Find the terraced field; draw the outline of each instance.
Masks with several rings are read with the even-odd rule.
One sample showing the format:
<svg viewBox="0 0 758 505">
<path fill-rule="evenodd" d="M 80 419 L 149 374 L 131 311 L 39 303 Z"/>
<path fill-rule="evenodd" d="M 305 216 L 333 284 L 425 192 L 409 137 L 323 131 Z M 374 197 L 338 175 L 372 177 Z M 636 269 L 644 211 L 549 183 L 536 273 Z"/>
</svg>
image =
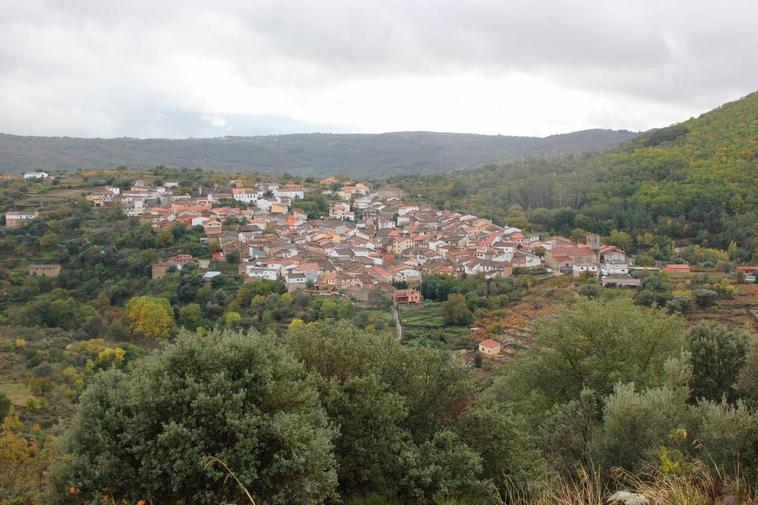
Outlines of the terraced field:
<svg viewBox="0 0 758 505">
<path fill-rule="evenodd" d="M 688 321 L 693 324 L 700 321 L 714 321 L 729 326 L 747 329 L 754 331 L 758 330 L 758 284 L 745 284 L 741 285 L 736 285 L 736 292 L 733 298 L 721 300 L 712 307 L 705 310 L 694 311 L 688 318 Z"/>
<path fill-rule="evenodd" d="M 400 317 L 403 329 L 403 342 L 408 344 L 439 348 L 456 349 L 472 349 L 474 344 L 469 337 L 469 328 L 463 327 L 445 326 L 442 311 L 442 303 L 427 301 L 417 305 L 404 305 L 399 307 Z"/>
</svg>

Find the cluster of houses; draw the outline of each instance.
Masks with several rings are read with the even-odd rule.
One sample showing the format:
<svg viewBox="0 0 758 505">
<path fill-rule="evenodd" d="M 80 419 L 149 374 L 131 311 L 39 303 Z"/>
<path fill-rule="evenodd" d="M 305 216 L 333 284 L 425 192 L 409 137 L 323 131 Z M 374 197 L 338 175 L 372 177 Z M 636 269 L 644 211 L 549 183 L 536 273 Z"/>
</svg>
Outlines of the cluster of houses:
<svg viewBox="0 0 758 505">
<path fill-rule="evenodd" d="M 422 297 L 416 288 L 425 274 L 460 276 L 480 274 L 488 278 L 511 276 L 514 268 L 546 267 L 577 275 L 586 271 L 618 277 L 628 274 L 629 261 L 624 251 L 600 244 L 599 236 L 591 235 L 586 244 L 578 245 L 562 237 L 541 238 L 538 234 L 525 234 L 519 228 L 499 226 L 484 218 L 406 202 L 403 189 L 387 186 L 374 191 L 366 183 L 342 183 L 334 178 L 326 178 L 316 190 L 332 198 L 327 219 L 312 219 L 291 205 L 293 201 L 305 197 L 304 188 L 298 184 L 261 183 L 253 186 L 233 179 L 226 191 L 217 189 L 203 196 L 174 195 L 170 186 L 150 187 L 139 183 L 116 198 L 125 211 L 159 228 L 172 226 L 176 223 L 203 227 L 207 240 L 217 242 L 219 250 L 212 259 L 219 259 L 233 251 L 240 257 L 239 272 L 246 280 L 283 280 L 289 290 L 306 289 L 322 292 L 338 292 L 358 301 L 367 301 L 374 296 L 394 299 L 396 303 L 419 303 Z M 172 265 L 180 268 L 185 261 L 198 262 L 195 258 L 173 257 L 154 266 L 153 275 L 162 276 Z"/>
<path fill-rule="evenodd" d="M 149 185 L 138 179 L 130 189 L 123 191 L 117 187 L 106 186 L 102 191 L 91 193 L 84 197 L 96 207 L 117 203 L 128 217 L 137 217 L 159 224 L 166 222 L 183 222 L 192 226 L 224 218 L 230 215 L 251 219 L 255 214 L 266 213 L 286 215 L 293 200 L 305 198 L 302 185 L 294 183 L 281 184 L 275 183 L 263 183 L 247 188 L 242 180 L 231 180 L 230 188 L 222 189 L 217 187 L 204 194 L 201 188 L 197 188 L 198 196 L 174 192 L 179 183 L 171 181 L 158 185 Z M 234 202 L 248 208 L 222 206 L 227 202 Z M 215 208 L 221 208 L 216 212 L 205 212 Z"/>
<path fill-rule="evenodd" d="M 569 239 L 562 237 L 553 237 L 543 243 L 545 254 L 544 258 L 546 266 L 554 271 L 572 274 L 576 276 L 588 273 L 602 280 L 603 285 L 639 286 L 640 280 L 629 275 L 632 261 L 626 252 L 617 247 L 610 245 L 602 245 L 600 236 L 595 234 L 588 234 L 585 244 L 576 244 Z"/>
<path fill-rule="evenodd" d="M 320 181 L 320 187 L 309 187 L 308 191 L 319 192 L 329 198 L 328 218 L 311 219 L 292 203 L 307 196 L 305 188 L 299 183 L 262 182 L 255 185 L 242 179 L 231 180 L 226 187 L 178 189 L 178 183 L 169 181 L 155 186 L 138 179 L 128 190 L 108 186 L 85 196 L 95 206 L 119 205 L 126 214 L 151 224 L 155 229 L 170 228 L 178 223 L 204 229 L 204 242 L 217 244 L 212 259 L 219 260 L 233 252 L 240 259 L 239 272 L 247 281 L 258 279 L 283 280 L 289 290 L 305 289 L 341 293 L 359 301 L 367 301 L 374 296 L 393 298 L 396 303 L 420 303 L 421 297 L 416 288 L 425 274 L 460 276 L 480 274 L 488 278 L 510 276 L 515 268 L 547 267 L 550 271 L 576 275 L 589 274 L 602 278 L 604 283 L 632 286 L 639 281 L 629 275 L 630 259 L 625 252 L 615 247 L 601 244 L 600 236 L 590 234 L 583 245 L 563 237 L 542 237 L 514 227 L 499 226 L 484 218 L 407 202 L 402 188 L 385 186 L 373 191 L 367 183 L 355 183 L 330 177 Z M 178 254 L 153 266 L 153 276 L 160 277 L 171 268 L 193 263 L 208 269 L 211 261 Z M 18 226 L 38 216 L 36 212 L 7 212 L 7 226 Z M 206 272 L 210 280 L 220 272 Z"/>
</svg>

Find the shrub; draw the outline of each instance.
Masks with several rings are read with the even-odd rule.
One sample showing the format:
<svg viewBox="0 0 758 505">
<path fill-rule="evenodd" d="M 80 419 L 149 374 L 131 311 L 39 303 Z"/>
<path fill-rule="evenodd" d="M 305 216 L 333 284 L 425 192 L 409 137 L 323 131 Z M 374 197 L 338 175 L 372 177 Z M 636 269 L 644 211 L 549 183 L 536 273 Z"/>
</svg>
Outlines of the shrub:
<svg viewBox="0 0 758 505">
<path fill-rule="evenodd" d="M 714 291 L 706 289 L 697 289 L 693 291 L 695 303 L 702 308 L 706 308 L 714 305 L 718 298 L 718 293 Z"/>
<path fill-rule="evenodd" d="M 93 502 L 104 493 L 118 502 L 189 503 L 208 504 L 237 500 L 240 490 L 226 483 L 224 468 L 206 466 L 207 458 L 214 457 L 226 463 L 259 502 L 274 504 L 315 504 L 334 494 L 336 479 L 331 441 L 333 434 L 317 396 L 302 366 L 271 339 L 254 334 L 213 333 L 207 336 L 183 335 L 173 344 L 145 359 L 139 367 L 127 373 L 112 369 L 99 375 L 81 397 L 81 403 L 63 444 L 69 455 L 56 470 L 53 481 L 58 502 Z M 74 484 L 80 492 L 74 496 L 65 491 Z"/>
</svg>

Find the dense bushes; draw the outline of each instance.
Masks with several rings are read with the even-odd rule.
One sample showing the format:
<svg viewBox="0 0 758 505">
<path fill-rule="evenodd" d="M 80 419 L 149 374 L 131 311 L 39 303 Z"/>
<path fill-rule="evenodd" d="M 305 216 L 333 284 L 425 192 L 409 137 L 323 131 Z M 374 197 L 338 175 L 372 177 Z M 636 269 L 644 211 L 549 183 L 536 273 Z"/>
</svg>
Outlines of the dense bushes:
<svg viewBox="0 0 758 505">
<path fill-rule="evenodd" d="M 183 335 L 172 345 L 141 362 L 139 368 L 127 373 L 114 370 L 101 374 L 82 396 L 80 408 L 63 443 L 71 458 L 62 463 L 54 480 L 59 502 L 88 503 L 103 494 L 132 502 L 143 499 L 157 503 L 218 503 L 220 499 L 239 502 L 240 490 L 225 483 L 227 476 L 221 467 L 208 466 L 207 457 L 216 457 L 233 468 L 244 486 L 266 504 L 316 504 L 332 494 L 336 483 L 332 443 L 334 435 L 311 383 L 302 367 L 271 338 L 254 335 L 230 334 L 212 334 L 207 336 Z"/>
<path fill-rule="evenodd" d="M 733 476 L 738 464 L 749 476 L 758 458 L 758 416 L 740 397 L 736 383 L 744 366 L 744 350 L 737 335 L 714 325 L 698 326 L 686 333 L 681 320 L 660 310 L 642 309 L 625 300 L 581 302 L 576 312 L 537 325 L 537 344 L 480 395 L 470 371 L 450 353 L 397 345 L 392 339 L 367 334 L 347 324 L 298 323 L 282 338 L 251 333 L 211 333 L 204 336 L 186 335 L 142 362 L 130 372 L 111 371 L 101 375 L 82 397 L 80 410 L 64 441 L 71 457 L 55 473 L 59 501 L 79 502 L 103 492 L 117 499 L 211 503 L 213 499 L 240 500 L 239 490 L 223 484 L 224 472 L 202 464 L 213 456 L 228 464 L 254 496 L 267 503 L 317 503 L 326 496 L 378 495 L 425 504 L 442 497 L 462 497 L 482 504 L 492 498 L 486 487 L 491 482 L 503 493 L 512 486 L 526 489 L 550 474 L 574 476 L 578 465 L 593 465 L 605 474 L 616 465 L 635 473 L 652 469 L 684 472 L 699 460 L 717 465 L 720 471 Z M 716 366 L 730 369 L 712 384 L 705 380 Z M 734 403 L 704 400 L 725 393 Z M 65 492 L 73 484 L 79 494 Z"/>
<path fill-rule="evenodd" d="M 537 344 L 510 367 L 505 375 L 496 379 L 486 394 L 510 409 L 522 412 L 540 451 L 542 464 L 560 474 L 574 477 L 577 465 L 592 465 L 604 472 L 618 466 L 634 473 L 662 468 L 666 471 L 686 471 L 697 460 L 716 466 L 722 474 L 734 475 L 738 464 L 745 475 L 754 475 L 758 445 L 758 415 L 741 399 L 740 394 L 750 399 L 740 384 L 752 384 L 751 380 L 739 378 L 751 376 L 746 361 L 745 337 L 739 333 L 714 324 L 703 324 L 686 331 L 681 320 L 660 310 L 639 309 L 628 301 L 582 302 L 574 313 L 564 315 L 557 321 L 544 320 L 536 326 Z"/>
</svg>

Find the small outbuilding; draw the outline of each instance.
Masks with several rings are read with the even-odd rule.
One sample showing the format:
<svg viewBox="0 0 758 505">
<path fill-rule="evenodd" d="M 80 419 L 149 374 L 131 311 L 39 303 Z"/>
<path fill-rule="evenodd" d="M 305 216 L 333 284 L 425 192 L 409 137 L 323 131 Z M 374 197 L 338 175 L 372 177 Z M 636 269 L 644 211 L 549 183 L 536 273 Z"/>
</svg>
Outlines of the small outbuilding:
<svg viewBox="0 0 758 505">
<path fill-rule="evenodd" d="M 501 343 L 492 339 L 487 339 L 480 342 L 478 346 L 478 350 L 482 353 L 487 355 L 494 356 L 500 354 L 501 350 Z"/>
</svg>

